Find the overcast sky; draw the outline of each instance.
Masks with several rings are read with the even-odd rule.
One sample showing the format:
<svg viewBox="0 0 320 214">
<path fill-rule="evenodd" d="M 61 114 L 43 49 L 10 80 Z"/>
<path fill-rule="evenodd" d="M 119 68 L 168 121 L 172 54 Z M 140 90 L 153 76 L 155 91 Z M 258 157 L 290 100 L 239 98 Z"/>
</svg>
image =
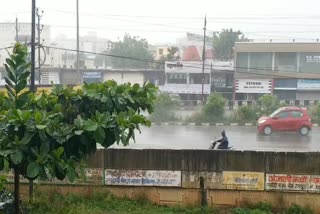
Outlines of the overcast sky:
<svg viewBox="0 0 320 214">
<path fill-rule="evenodd" d="M 242 31 L 249 37 L 255 39 L 273 39 L 286 40 L 295 38 L 298 40 L 308 40 L 320 38 L 320 15 L 317 15 L 319 12 L 320 0 L 241 0 L 200 0 L 196 1 L 176 0 L 161 0 L 157 1 L 151 0 L 79 0 L 80 8 L 80 34 L 85 35 L 89 31 L 96 31 L 98 36 L 114 40 L 122 37 L 126 32 L 132 35 L 136 35 L 145 38 L 151 43 L 156 44 L 169 42 L 174 43 L 176 39 L 185 35 L 185 32 L 202 33 L 203 23 L 203 18 L 206 14 L 208 18 L 208 34 L 212 34 L 213 31 L 218 31 L 224 28 L 231 28 Z M 76 20 L 76 0 L 37 0 L 37 6 L 44 10 L 42 23 L 47 24 L 52 26 L 52 39 L 60 34 L 66 34 L 70 37 L 76 37 L 76 32 L 75 28 Z M 31 0 L 8 0 L 0 7 L 0 22 L 14 22 L 16 15 L 20 21 L 31 22 Z"/>
</svg>

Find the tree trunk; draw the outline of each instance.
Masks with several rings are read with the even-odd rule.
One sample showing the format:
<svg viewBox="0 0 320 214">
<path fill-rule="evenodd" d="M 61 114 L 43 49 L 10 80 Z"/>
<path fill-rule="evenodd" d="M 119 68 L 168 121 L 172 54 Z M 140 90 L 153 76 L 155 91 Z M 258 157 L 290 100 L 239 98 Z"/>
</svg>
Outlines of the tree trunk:
<svg viewBox="0 0 320 214">
<path fill-rule="evenodd" d="M 33 180 L 29 180 L 29 202 L 32 202 L 33 200 Z"/>
<path fill-rule="evenodd" d="M 15 214 L 19 214 L 19 200 L 20 202 L 19 193 L 20 195 L 19 190 L 19 186 L 20 180 L 19 182 L 20 177 L 20 173 L 18 169 L 14 169 L 14 200 L 15 198 L 14 202 L 14 206 Z"/>
</svg>

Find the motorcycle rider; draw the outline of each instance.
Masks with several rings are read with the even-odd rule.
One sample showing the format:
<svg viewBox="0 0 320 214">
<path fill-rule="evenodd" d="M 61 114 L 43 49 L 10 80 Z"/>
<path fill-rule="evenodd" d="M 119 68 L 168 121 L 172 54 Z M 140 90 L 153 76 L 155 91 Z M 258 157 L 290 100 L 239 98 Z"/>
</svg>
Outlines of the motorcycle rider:
<svg viewBox="0 0 320 214">
<path fill-rule="evenodd" d="M 225 130 L 224 130 L 221 132 L 222 138 L 212 143 L 212 148 L 213 150 L 218 142 L 220 143 L 217 149 L 226 149 L 230 148 L 228 146 L 229 144 L 228 139 L 226 135 Z"/>
</svg>

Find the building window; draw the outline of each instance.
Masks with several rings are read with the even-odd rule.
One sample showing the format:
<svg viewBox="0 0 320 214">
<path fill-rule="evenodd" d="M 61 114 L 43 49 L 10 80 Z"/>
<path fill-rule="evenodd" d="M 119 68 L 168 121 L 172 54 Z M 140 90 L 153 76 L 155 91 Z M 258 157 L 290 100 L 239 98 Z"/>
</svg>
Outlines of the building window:
<svg viewBox="0 0 320 214">
<path fill-rule="evenodd" d="M 300 66 L 299 70 L 300 72 L 309 73 L 320 73 L 320 53 L 301 53 L 300 56 Z"/>
<path fill-rule="evenodd" d="M 248 53 L 237 53 L 236 60 L 236 71 L 241 72 L 246 72 L 248 67 L 248 55 L 249 57 Z"/>
<path fill-rule="evenodd" d="M 176 84 L 187 84 L 187 74 L 181 73 L 168 73 L 167 76 L 167 83 Z"/>
<path fill-rule="evenodd" d="M 250 71 L 258 73 L 265 73 L 271 70 L 272 70 L 272 53 L 263 53 L 254 52 L 250 53 L 250 63 L 249 68 L 250 66 Z"/>
<path fill-rule="evenodd" d="M 297 53 L 275 53 L 275 68 L 274 68 L 276 72 L 296 72 L 297 70 Z"/>
</svg>

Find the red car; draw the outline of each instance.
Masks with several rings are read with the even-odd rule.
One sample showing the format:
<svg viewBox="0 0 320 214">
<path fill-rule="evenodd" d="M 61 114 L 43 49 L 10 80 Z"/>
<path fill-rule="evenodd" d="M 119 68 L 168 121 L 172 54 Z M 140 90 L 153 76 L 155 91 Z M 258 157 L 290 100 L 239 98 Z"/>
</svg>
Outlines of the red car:
<svg viewBox="0 0 320 214">
<path fill-rule="evenodd" d="M 311 118 L 309 116 L 306 110 L 306 109 L 298 107 L 282 107 L 273 112 L 272 114 L 267 117 L 265 116 L 261 117 L 258 121 L 258 131 L 266 135 L 270 135 L 273 131 L 294 131 L 298 132 L 302 135 L 307 135 L 312 128 Z"/>
</svg>

